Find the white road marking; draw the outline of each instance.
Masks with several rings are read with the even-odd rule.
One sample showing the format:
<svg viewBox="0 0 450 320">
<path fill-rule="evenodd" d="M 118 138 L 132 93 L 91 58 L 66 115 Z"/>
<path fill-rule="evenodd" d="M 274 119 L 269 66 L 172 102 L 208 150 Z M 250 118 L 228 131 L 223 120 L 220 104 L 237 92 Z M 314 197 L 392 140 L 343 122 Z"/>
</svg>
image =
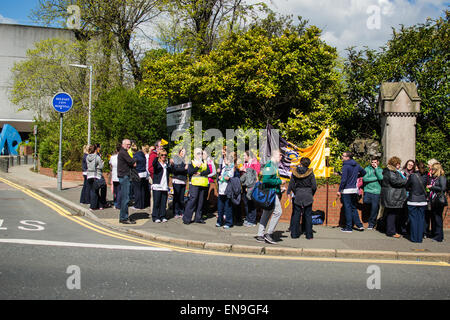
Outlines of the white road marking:
<svg viewBox="0 0 450 320">
<path fill-rule="evenodd" d="M 23 239 L 0 239 L 0 243 L 24 244 L 29 245 L 57 246 L 66 247 L 94 248 L 99 249 L 122 250 L 152 251 L 172 251 L 172 250 L 165 248 L 152 247 L 142 246 L 136 246 L 114 245 L 93 244 L 85 243 L 66 242 L 54 241 L 41 240 Z"/>
</svg>

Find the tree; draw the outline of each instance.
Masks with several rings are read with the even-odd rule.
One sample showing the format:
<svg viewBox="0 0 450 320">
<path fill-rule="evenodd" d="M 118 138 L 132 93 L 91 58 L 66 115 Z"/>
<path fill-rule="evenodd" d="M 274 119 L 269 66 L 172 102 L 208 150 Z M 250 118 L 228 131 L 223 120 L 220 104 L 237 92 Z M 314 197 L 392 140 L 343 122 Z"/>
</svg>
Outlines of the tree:
<svg viewBox="0 0 450 320">
<path fill-rule="evenodd" d="M 425 161 L 433 157 L 442 161 L 446 172 L 450 171 L 450 165 L 448 161 L 450 154 L 450 122 L 449 115 L 450 107 L 448 98 L 450 94 L 448 76 L 448 72 L 450 65 L 448 46 L 449 40 L 449 11 L 445 11 L 445 16 L 437 19 L 427 19 L 425 23 L 420 23 L 410 27 L 402 27 L 398 30 L 393 29 L 392 37 L 380 51 L 366 49 L 358 52 L 353 49 L 348 50 L 349 54 L 345 66 L 345 71 L 348 97 L 353 108 L 357 111 L 347 124 L 357 125 L 357 131 L 348 136 L 349 140 L 357 134 L 379 135 L 379 128 L 377 110 L 377 99 L 380 83 L 385 82 L 393 82 L 404 81 L 416 83 L 421 100 L 421 111 L 417 119 L 417 138 L 416 147 L 417 159 Z"/>
<path fill-rule="evenodd" d="M 172 33 L 171 37 L 167 32 L 170 27 L 159 28 L 165 30 L 164 41 L 171 43 L 177 43 L 176 47 L 181 47 L 185 49 L 191 49 L 196 55 L 203 55 L 207 54 L 217 47 L 221 40 L 235 30 L 235 28 L 239 28 L 242 23 L 258 9 L 267 7 L 262 3 L 248 4 L 243 0 L 175 0 L 168 3 L 168 13 L 172 21 Z"/>
<path fill-rule="evenodd" d="M 240 34 L 234 34 L 207 55 L 194 59 L 190 53 L 166 54 L 159 59 L 145 60 L 143 64 L 145 73 L 143 94 L 153 97 L 169 97 L 173 105 L 191 100 L 194 106 L 193 114 L 194 118 L 201 119 L 206 126 L 222 129 L 244 127 L 264 128 L 267 121 L 274 123 L 287 121 L 294 111 L 306 114 L 322 109 L 335 84 L 339 81 L 339 75 L 334 68 L 337 56 L 336 50 L 320 40 L 320 30 L 312 25 L 301 34 L 294 30 L 285 30 L 281 36 L 270 36 L 259 26 Z"/>
<path fill-rule="evenodd" d="M 108 49 L 112 44 L 112 34 L 118 43 L 130 66 L 135 83 L 138 84 L 142 79 L 142 74 L 139 64 L 136 49 L 132 47 L 132 41 L 134 33 L 141 25 L 150 21 L 161 13 L 159 6 L 163 4 L 164 0 L 79 0 L 75 1 L 63 0 L 40 0 L 38 9 L 33 12 L 33 16 L 35 20 L 47 23 L 56 22 L 65 25 L 67 18 L 71 15 L 67 11 L 67 7 L 71 4 L 75 4 L 79 6 L 81 10 L 81 28 L 75 32 L 89 35 L 91 37 L 96 34 L 102 36 L 105 42 L 105 49 Z"/>
<path fill-rule="evenodd" d="M 168 102 L 164 99 L 157 100 L 140 97 L 138 89 L 126 89 L 121 87 L 117 87 L 102 95 L 96 103 L 93 113 L 93 117 L 95 120 L 94 140 L 102 145 L 102 148 L 105 154 L 112 154 L 115 149 L 116 144 L 127 138 L 135 141 L 139 147 L 145 144 L 150 145 L 159 138 L 163 138 L 167 139 L 166 116 L 165 110 Z"/>
</svg>

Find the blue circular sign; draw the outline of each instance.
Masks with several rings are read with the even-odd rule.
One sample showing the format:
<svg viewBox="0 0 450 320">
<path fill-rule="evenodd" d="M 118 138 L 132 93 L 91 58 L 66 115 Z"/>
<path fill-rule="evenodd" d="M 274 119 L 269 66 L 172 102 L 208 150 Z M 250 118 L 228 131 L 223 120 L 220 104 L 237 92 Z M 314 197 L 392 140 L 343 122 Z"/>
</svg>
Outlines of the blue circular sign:
<svg viewBox="0 0 450 320">
<path fill-rule="evenodd" d="M 60 113 L 65 113 L 69 111 L 72 108 L 73 104 L 73 100 L 71 96 L 67 93 L 63 92 L 60 92 L 55 95 L 52 100 L 52 105 L 55 110 L 56 111 Z"/>
</svg>

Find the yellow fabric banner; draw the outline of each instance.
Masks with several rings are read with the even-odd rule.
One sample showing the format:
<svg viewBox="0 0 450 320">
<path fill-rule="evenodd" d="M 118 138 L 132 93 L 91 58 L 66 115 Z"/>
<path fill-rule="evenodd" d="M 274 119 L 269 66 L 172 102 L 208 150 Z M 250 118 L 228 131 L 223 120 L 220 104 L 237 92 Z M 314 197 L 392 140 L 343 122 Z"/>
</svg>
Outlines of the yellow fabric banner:
<svg viewBox="0 0 450 320">
<path fill-rule="evenodd" d="M 300 148 L 289 142 L 287 142 L 288 144 L 285 151 L 285 156 L 289 159 L 291 170 L 299 165 L 301 157 L 306 157 L 310 159 L 311 163 L 310 168 L 314 168 L 314 173 L 316 177 L 329 177 L 331 173 L 332 168 L 326 167 L 326 156 L 330 156 L 330 152 L 329 148 L 326 148 L 326 140 L 329 136 L 329 129 L 324 129 L 312 146 L 305 148 Z"/>
</svg>

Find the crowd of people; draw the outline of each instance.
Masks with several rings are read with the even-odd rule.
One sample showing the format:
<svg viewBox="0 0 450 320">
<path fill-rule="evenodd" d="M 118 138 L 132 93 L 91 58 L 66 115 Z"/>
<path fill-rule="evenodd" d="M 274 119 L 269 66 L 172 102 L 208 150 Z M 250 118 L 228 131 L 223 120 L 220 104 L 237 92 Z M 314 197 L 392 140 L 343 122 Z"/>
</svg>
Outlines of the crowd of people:
<svg viewBox="0 0 450 320">
<path fill-rule="evenodd" d="M 300 158 L 300 165 L 292 170 L 292 177 L 285 183 L 279 176 L 278 165 L 282 157 L 280 150 L 274 150 L 269 161 L 262 167 L 256 156 L 249 150 L 245 152 L 242 162 L 238 161 L 236 152 L 228 152 L 224 146 L 217 166 L 205 150 L 195 148 L 192 162 L 186 158 L 186 150 L 182 149 L 170 159 L 159 139 L 153 146 L 144 145 L 140 151 L 136 144 L 128 139 L 124 139 L 110 159 L 113 206 L 120 211 L 119 222 L 123 224 L 136 224 L 129 216 L 129 204 L 133 203 L 135 209 L 147 209 L 152 204 L 151 220 L 155 223 L 167 223 L 167 204 L 170 190 L 169 181 L 170 176 L 173 191 L 172 198 L 173 217 L 181 219 L 183 224 L 199 223 L 203 225 L 210 210 L 208 200 L 210 192 L 214 192 L 210 185 L 217 182 L 217 216 L 216 227 L 228 229 L 237 224 L 249 227 L 257 226 L 257 209 L 261 214 L 256 237 L 256 241 L 274 244 L 273 234 L 282 214 L 281 195 L 287 191 L 288 201 L 292 203 L 292 213 L 289 230 L 291 238 L 299 238 L 302 233 L 308 239 L 313 239 L 312 207 L 317 186 L 310 158 Z M 365 231 L 357 210 L 358 198 L 363 189 L 363 204 L 369 208 L 368 230 L 376 229 L 385 232 L 387 236 L 397 238 L 407 236 L 413 242 L 420 242 L 427 237 L 439 242 L 443 240 L 443 210 L 446 204 L 446 179 L 441 164 L 433 159 L 428 162 L 428 173 L 423 162 L 408 160 L 402 169 L 399 157 L 390 158 L 385 169 L 381 169 L 377 158 L 372 158 L 370 165 L 363 169 L 354 159 L 351 152 L 344 152 L 342 156 L 343 164 L 338 195 L 341 199 L 345 215 L 345 225 L 341 232 Z M 104 164 L 100 155 L 101 149 L 99 145 L 86 146 L 82 164 L 84 179 L 80 202 L 88 204 L 91 210 L 101 210 L 106 207 L 106 182 L 102 173 Z M 254 196 L 254 190 L 260 184 L 262 188 L 276 194 L 270 206 L 260 207 Z M 241 205 L 245 211 L 241 215 Z"/>
<path fill-rule="evenodd" d="M 343 162 L 341 181 L 338 194 L 341 198 L 344 206 L 346 225 L 341 232 L 352 232 L 354 225 L 357 231 L 365 231 L 356 209 L 360 186 L 363 191 L 363 204 L 369 207 L 370 213 L 368 224 L 368 230 L 376 228 L 385 232 L 388 237 L 399 238 L 403 235 L 413 242 L 421 243 L 424 238 L 430 238 L 434 241 L 442 242 L 444 237 L 443 228 L 443 208 L 448 205 L 446 196 L 447 182 L 442 165 L 435 159 L 428 160 L 428 173 L 423 162 L 409 159 L 401 168 L 401 159 L 395 156 L 388 160 L 386 168 L 380 169 L 378 158 L 372 157 L 370 165 L 363 169 L 354 159 L 351 152 L 344 152 L 342 156 Z"/>
</svg>

